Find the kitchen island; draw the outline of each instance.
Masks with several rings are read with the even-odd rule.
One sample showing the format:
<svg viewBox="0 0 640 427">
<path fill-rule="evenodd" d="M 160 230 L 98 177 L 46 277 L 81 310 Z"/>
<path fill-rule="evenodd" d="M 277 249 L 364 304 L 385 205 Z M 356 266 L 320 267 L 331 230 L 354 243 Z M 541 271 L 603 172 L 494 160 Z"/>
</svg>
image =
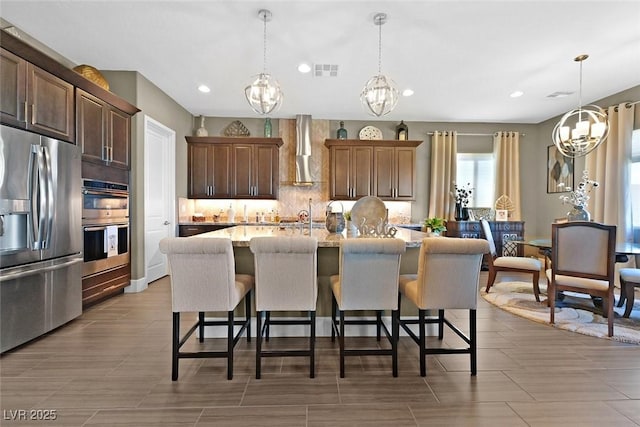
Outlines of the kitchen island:
<svg viewBox="0 0 640 427">
<path fill-rule="evenodd" d="M 346 239 L 356 238 L 344 231 L 340 233 L 329 233 L 322 223 L 318 223 L 311 229 L 311 236 L 318 238 L 318 300 L 317 304 L 318 328 L 318 336 L 330 334 L 331 292 L 329 286 L 329 276 L 339 273 L 339 250 L 340 242 Z M 298 224 L 292 223 L 285 226 L 271 225 L 240 225 L 197 235 L 197 238 L 227 237 L 233 241 L 236 269 L 236 273 L 254 274 L 254 264 L 253 255 L 249 248 L 249 242 L 253 237 L 266 236 L 309 236 L 309 227 L 307 223 L 302 227 Z M 402 256 L 400 274 L 415 274 L 417 270 L 419 252 L 422 240 L 428 234 L 421 232 L 398 227 L 396 237 L 405 241 L 407 250 Z M 415 308 L 407 307 L 409 315 Z M 242 316 L 242 309 L 238 311 Z"/>
</svg>

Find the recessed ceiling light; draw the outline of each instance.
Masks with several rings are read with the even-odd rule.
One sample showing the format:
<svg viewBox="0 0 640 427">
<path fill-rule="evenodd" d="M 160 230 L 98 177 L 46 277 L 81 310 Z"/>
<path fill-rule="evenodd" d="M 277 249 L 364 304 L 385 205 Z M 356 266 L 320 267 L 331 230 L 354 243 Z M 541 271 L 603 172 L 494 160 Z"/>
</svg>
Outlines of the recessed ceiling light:
<svg viewBox="0 0 640 427">
<path fill-rule="evenodd" d="M 519 90 L 512 92 L 510 95 L 511 98 L 516 98 L 520 97 L 525 93 L 522 91 Z"/>
<path fill-rule="evenodd" d="M 406 97 L 412 96 L 414 93 L 415 92 L 411 89 L 405 89 L 404 91 L 403 89 L 402 95 Z"/>
<path fill-rule="evenodd" d="M 209 87 L 205 85 L 200 85 L 198 88 L 199 91 L 203 93 L 209 93 L 211 91 Z"/>
<path fill-rule="evenodd" d="M 309 64 L 305 63 L 302 63 L 298 65 L 298 71 L 301 73 L 308 73 L 311 71 L 311 67 Z"/>
</svg>

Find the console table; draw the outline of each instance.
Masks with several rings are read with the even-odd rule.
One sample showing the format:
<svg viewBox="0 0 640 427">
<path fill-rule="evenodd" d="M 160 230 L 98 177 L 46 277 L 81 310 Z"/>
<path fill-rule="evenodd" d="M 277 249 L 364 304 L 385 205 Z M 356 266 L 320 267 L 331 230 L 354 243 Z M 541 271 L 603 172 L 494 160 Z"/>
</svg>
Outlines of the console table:
<svg viewBox="0 0 640 427">
<path fill-rule="evenodd" d="M 516 245 L 508 246 L 505 251 L 505 243 L 512 241 L 524 241 L 524 221 L 489 221 L 490 226 L 495 244 L 496 250 L 498 256 L 523 256 L 524 252 L 522 245 Z M 485 238 L 480 221 L 447 221 L 446 225 L 447 229 L 446 234 L 447 237 L 469 238 Z"/>
</svg>

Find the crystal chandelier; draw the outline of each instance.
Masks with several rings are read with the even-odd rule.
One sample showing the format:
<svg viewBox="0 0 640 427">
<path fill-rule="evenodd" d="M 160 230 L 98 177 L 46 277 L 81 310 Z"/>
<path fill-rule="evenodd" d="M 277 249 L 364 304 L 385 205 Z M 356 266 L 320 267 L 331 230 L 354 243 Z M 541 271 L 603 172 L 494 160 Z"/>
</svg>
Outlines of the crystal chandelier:
<svg viewBox="0 0 640 427">
<path fill-rule="evenodd" d="M 250 85 L 245 88 L 245 96 L 251 107 L 255 112 L 264 115 L 277 111 L 282 104 L 283 96 L 279 83 L 271 75 L 266 72 L 266 23 L 272 19 L 272 13 L 268 10 L 262 9 L 258 12 L 258 16 L 262 19 L 264 24 L 263 39 L 263 72 L 257 75 L 255 79 Z"/>
<path fill-rule="evenodd" d="M 391 78 L 384 76 L 381 72 L 381 31 L 382 25 L 387 21 L 387 15 L 384 13 L 377 13 L 374 17 L 373 21 L 379 28 L 378 59 L 378 74 L 368 80 L 361 94 L 360 98 L 363 106 L 366 107 L 367 112 L 379 117 L 387 114 L 393 110 L 397 104 L 399 96 L 399 92 L 395 84 Z"/>
<path fill-rule="evenodd" d="M 596 105 L 592 105 L 582 106 L 582 62 L 588 58 L 587 54 L 575 57 L 574 61 L 580 62 L 579 108 L 570 111 L 565 114 L 556 125 L 552 133 L 552 138 L 554 143 L 558 149 L 564 156 L 573 158 L 584 156 L 598 147 L 599 144 L 606 140 L 609 130 L 609 126 L 607 114 L 603 109 Z"/>
</svg>

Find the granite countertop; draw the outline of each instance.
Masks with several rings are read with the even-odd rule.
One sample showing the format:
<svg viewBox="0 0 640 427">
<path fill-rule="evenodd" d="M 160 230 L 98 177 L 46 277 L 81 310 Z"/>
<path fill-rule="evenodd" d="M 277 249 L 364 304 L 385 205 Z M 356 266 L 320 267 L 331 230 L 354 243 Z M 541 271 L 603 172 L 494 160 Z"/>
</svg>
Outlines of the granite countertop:
<svg viewBox="0 0 640 427">
<path fill-rule="evenodd" d="M 275 225 L 262 225 L 238 225 L 220 230 L 199 234 L 193 237 L 201 238 L 214 237 L 227 237 L 232 239 L 234 247 L 248 247 L 251 237 L 267 236 L 292 236 L 309 235 L 308 226 L 302 229 L 298 226 L 292 226 L 282 227 Z M 353 238 L 345 229 L 342 233 L 329 233 L 322 223 L 322 227 L 314 226 L 311 235 L 318 238 L 318 247 L 339 247 L 342 240 Z M 428 236 L 425 233 L 404 228 L 397 228 L 396 238 L 400 238 L 406 242 L 406 247 L 420 247 L 423 238 Z"/>
<path fill-rule="evenodd" d="M 277 226 L 281 223 L 271 222 L 266 222 L 262 223 L 253 221 L 246 222 L 239 222 L 231 223 L 223 221 L 184 221 L 180 220 L 178 225 L 209 225 L 232 226 Z M 401 224 L 388 224 L 397 227 L 415 228 L 419 228 L 424 224 L 420 223 L 403 223 Z M 325 223 L 325 219 L 313 219 L 314 228 L 319 223 L 323 228 Z M 294 221 L 283 221 L 289 226 L 292 224 L 298 224 Z"/>
</svg>

